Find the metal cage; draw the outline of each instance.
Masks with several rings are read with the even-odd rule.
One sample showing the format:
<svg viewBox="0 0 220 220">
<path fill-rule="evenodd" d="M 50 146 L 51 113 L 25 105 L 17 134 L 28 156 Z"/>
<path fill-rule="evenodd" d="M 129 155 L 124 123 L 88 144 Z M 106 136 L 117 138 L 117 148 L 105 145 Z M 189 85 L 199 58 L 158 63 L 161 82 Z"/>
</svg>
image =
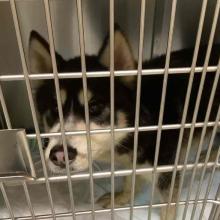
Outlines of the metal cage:
<svg viewBox="0 0 220 220">
<path fill-rule="evenodd" d="M 194 29 L 194 43 L 186 40 L 172 42 L 179 37 L 174 34 L 174 26 L 181 24 L 178 14 L 181 10 L 179 4 L 185 4 L 180 1 L 152 1 L 140 0 L 135 3 L 139 8 L 135 15 L 138 20 L 139 25 L 131 25 L 129 34 L 134 44 L 138 66 L 137 70 L 115 71 L 114 66 L 114 34 L 115 12 L 120 3 L 113 0 L 105 1 L 104 6 L 100 6 L 98 1 L 94 2 L 101 11 L 104 7 L 106 12 L 100 12 L 103 16 L 107 11 L 110 18 L 104 23 L 108 26 L 102 29 L 110 32 L 110 71 L 94 72 L 87 72 L 85 59 L 86 49 L 85 42 L 87 37 L 85 33 L 87 25 L 93 30 L 93 23 L 84 25 L 84 15 L 89 12 L 89 7 L 82 7 L 84 1 L 76 0 L 75 15 L 77 19 L 76 28 L 79 39 L 79 49 L 81 61 L 81 72 L 75 73 L 58 73 L 55 55 L 56 34 L 59 34 L 59 28 L 55 29 L 57 20 L 54 24 L 52 13 L 56 12 L 64 2 L 58 0 L 55 9 L 50 0 L 41 0 L 41 13 L 45 14 L 46 26 L 40 28 L 44 34 L 48 31 L 48 36 L 53 69 L 53 73 L 35 74 L 30 74 L 26 55 L 27 33 L 31 27 L 26 29 L 28 17 L 21 13 L 26 9 L 22 2 L 40 2 L 21 0 L 0 0 L 0 7 L 7 3 L 7 17 L 9 12 L 13 22 L 6 25 L 14 25 L 15 34 L 19 53 L 12 56 L 21 60 L 21 65 L 12 75 L 10 66 L 4 68 L 0 76 L 0 97 L 3 119 L 8 130 L 21 126 L 19 121 L 24 120 L 24 128 L 29 128 L 24 115 L 21 120 L 21 113 L 17 113 L 13 116 L 10 112 L 14 110 L 10 101 L 15 94 L 9 91 L 4 83 L 24 82 L 23 87 L 26 91 L 29 108 L 33 122 L 34 132 L 29 132 L 26 136 L 28 140 L 36 139 L 40 154 L 43 170 L 43 176 L 32 179 L 19 179 L 16 184 L 23 187 L 22 191 L 25 196 L 30 215 L 26 216 L 16 216 L 7 192 L 8 182 L 0 179 L 1 191 L 9 217 L 1 217 L 1 219 L 46 219 L 67 218 L 76 219 L 81 216 L 90 215 L 91 219 L 96 219 L 98 214 L 107 213 L 111 219 L 115 219 L 115 212 L 129 211 L 129 219 L 134 219 L 135 210 L 148 210 L 145 219 L 153 219 L 152 210 L 162 207 L 175 206 L 178 212 L 179 207 L 184 207 L 182 219 L 187 219 L 186 215 L 188 207 L 192 205 L 191 219 L 195 219 L 196 206 L 201 205 L 199 220 L 203 217 L 207 205 L 211 205 L 208 219 L 220 219 L 220 200 L 219 179 L 217 185 L 213 186 L 214 178 L 219 168 L 219 158 L 220 152 L 219 147 L 215 162 L 208 162 L 214 139 L 217 134 L 220 123 L 220 109 L 214 121 L 209 121 L 209 115 L 212 104 L 212 97 L 210 100 L 205 121 L 200 123 L 196 122 L 203 84 L 201 81 L 192 123 L 186 123 L 186 117 L 194 73 L 202 74 L 203 77 L 210 72 L 215 72 L 216 75 L 212 90 L 214 96 L 215 88 L 219 79 L 220 69 L 220 61 L 217 66 L 209 66 L 209 59 L 212 46 L 214 41 L 219 41 L 219 20 L 220 0 L 212 1 L 205 0 L 196 2 L 191 8 L 197 11 L 198 25 L 190 24 Z M 66 175 L 50 176 L 47 170 L 43 150 L 43 137 L 61 136 L 64 147 L 65 158 L 68 158 L 66 136 L 72 135 L 86 135 L 89 158 L 89 173 L 72 174 L 67 163 Z M 59 79 L 82 78 L 84 94 L 86 130 L 82 131 L 65 131 L 63 117 L 63 113 L 61 101 Z M 95 130 L 90 130 L 87 89 L 87 77 L 110 77 L 111 111 L 111 129 Z M 53 80 L 55 84 L 61 131 L 54 133 L 41 133 L 35 107 L 33 89 L 30 82 L 47 79 Z M 115 128 L 114 119 L 114 76 L 137 76 L 137 83 L 135 117 L 135 127 Z M 159 74 L 164 76 L 159 118 L 158 124 L 153 126 L 139 126 L 140 98 L 142 75 L 151 75 Z M 169 74 L 180 74 L 187 72 L 190 76 L 181 124 L 163 125 L 164 104 L 166 96 L 166 90 Z M 186 159 L 184 165 L 178 165 L 178 161 L 184 129 L 189 128 L 192 136 L 196 127 L 201 127 L 203 132 L 200 141 L 202 145 L 207 127 L 213 128 L 212 135 L 205 161 L 201 163 L 197 160 L 193 163 L 188 164 Z M 111 169 L 107 171 L 95 172 L 92 165 L 90 134 L 97 134 L 110 133 L 112 138 L 111 161 Z M 134 132 L 134 144 L 133 169 L 127 170 L 115 170 L 114 139 L 115 132 Z M 152 168 L 136 168 L 138 140 L 138 133 L 143 131 L 157 131 L 155 161 Z M 160 146 L 161 131 L 168 129 L 180 129 L 179 142 L 176 158 L 174 166 L 158 166 L 157 162 Z M 131 205 L 124 207 L 116 208 L 114 203 L 115 195 L 115 178 L 132 175 L 131 198 Z M 107 177 L 111 183 L 111 209 L 95 209 L 94 180 Z M 136 175 L 152 173 L 152 189 L 150 195 L 150 204 L 136 205 L 134 201 L 135 197 L 135 185 Z M 73 182 L 80 180 L 89 180 L 91 207 L 86 210 L 80 211 L 75 210 L 75 202 L 73 190 Z M 172 172 L 172 178 L 168 202 L 162 204 L 154 202 L 156 174 L 160 172 Z M 194 53 L 191 67 L 169 68 L 170 55 L 173 48 L 183 48 L 190 44 L 194 45 Z M 56 213 L 51 183 L 67 182 L 69 193 L 70 208 L 68 212 Z M 45 214 L 37 215 L 33 206 L 30 185 L 45 184 L 48 198 L 48 203 L 51 211 Z M 179 194 L 177 201 L 172 202 L 172 195 L 177 171 L 181 171 L 180 192 L 182 191 L 184 176 L 188 170 L 192 172 L 186 199 L 182 201 Z M 204 31 L 206 11 L 209 15 L 208 23 L 209 31 L 206 30 L 208 46 L 205 59 L 204 66 L 196 66 L 199 48 Z M 163 69 L 142 69 L 142 61 L 166 52 L 166 61 Z M 192 201 L 190 196 L 197 171 L 200 175 L 196 196 Z M 200 199 L 200 194 L 207 169 L 209 173 L 204 198 Z M 215 187 L 215 198 L 209 199 L 209 193 Z M 96 51 L 97 46 L 95 42 L 95 46 L 90 46 L 87 52 Z M 146 34 L 149 39 L 149 45 L 145 46 L 144 41 Z M 131 12 L 134 3 L 130 2 L 128 7 Z M 65 52 L 64 46 L 58 43 L 58 47 Z M 7 51 L 1 50 L 0 55 L 2 58 Z M 16 123 L 11 123 L 11 114 L 15 119 Z M 189 9 L 192 2 L 185 1 Z M 25 112 L 25 107 L 21 105 L 21 112 Z M 150 33 L 146 33 L 146 27 L 150 29 Z M 4 18 L 5 14 L 1 13 L 0 18 Z M 66 53 L 66 57 L 75 55 Z M 133 28 L 137 33 L 134 38 Z M 36 14 L 40 17 L 39 10 Z M 165 36 L 161 41 L 161 35 Z M 125 6 L 126 1 L 122 1 Z M 70 1 L 72 5 L 74 1 Z M 103 32 L 99 37 L 103 36 Z M 38 22 L 41 22 L 41 17 Z"/>
</svg>

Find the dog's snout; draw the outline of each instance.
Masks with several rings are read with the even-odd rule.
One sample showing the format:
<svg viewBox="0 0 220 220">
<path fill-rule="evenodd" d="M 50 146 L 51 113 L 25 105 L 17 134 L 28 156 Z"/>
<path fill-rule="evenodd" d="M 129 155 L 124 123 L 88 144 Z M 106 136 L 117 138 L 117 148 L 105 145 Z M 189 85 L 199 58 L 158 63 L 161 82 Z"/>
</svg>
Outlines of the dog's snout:
<svg viewBox="0 0 220 220">
<path fill-rule="evenodd" d="M 50 159 L 54 164 L 58 166 L 65 167 L 65 158 L 64 149 L 62 145 L 58 145 L 54 147 L 53 148 L 50 153 Z M 68 155 L 69 163 L 73 162 L 75 159 L 77 154 L 77 150 L 72 147 L 68 146 L 67 149 L 68 151 Z"/>
</svg>

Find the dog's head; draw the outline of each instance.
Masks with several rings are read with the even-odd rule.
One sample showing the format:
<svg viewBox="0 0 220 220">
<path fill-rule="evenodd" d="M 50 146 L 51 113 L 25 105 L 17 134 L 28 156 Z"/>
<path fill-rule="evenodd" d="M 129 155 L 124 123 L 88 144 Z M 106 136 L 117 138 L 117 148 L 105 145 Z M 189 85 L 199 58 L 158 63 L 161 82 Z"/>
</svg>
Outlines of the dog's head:
<svg viewBox="0 0 220 220">
<path fill-rule="evenodd" d="M 60 89 L 64 120 L 65 131 L 77 131 L 86 129 L 84 103 L 84 94 L 82 78 L 76 79 L 64 79 L 60 80 Z M 98 78 L 87 78 L 87 84 L 88 88 L 87 93 L 89 108 L 90 130 L 110 128 L 110 77 L 100 77 Z M 44 130 L 48 132 L 60 132 L 60 126 L 54 82 L 53 80 L 44 80 L 37 90 L 36 97 L 37 108 L 44 125 Z M 133 95 L 130 88 L 133 77 L 119 77 L 115 79 L 115 127 L 119 128 L 126 127 L 132 124 L 132 120 L 134 111 L 134 104 Z M 37 32 L 32 32 L 30 38 L 29 52 L 30 64 L 30 69 L 32 73 L 39 73 L 52 72 L 52 66 L 50 53 L 48 44 Z M 75 135 L 66 137 L 68 148 L 69 161 L 71 170 L 78 171 L 88 168 L 88 161 L 87 140 L 86 135 Z M 51 137 L 45 149 L 45 156 L 49 169 L 56 174 L 65 171 L 65 161 L 62 141 L 61 137 Z M 115 32 L 115 69 L 120 70 L 131 69 L 135 69 L 135 62 L 129 46 L 122 33 L 118 29 Z M 98 56 L 86 56 L 87 71 L 104 71 L 109 69 L 109 38 L 107 37 L 100 51 Z M 110 133 L 104 133 L 100 134 L 91 134 L 91 141 L 92 159 L 97 159 L 102 154 L 110 150 L 111 142 L 111 137 Z M 81 64 L 79 56 L 69 60 L 65 60 L 56 52 L 57 67 L 59 72 L 81 72 Z M 128 134 L 124 132 L 115 132 L 115 145 L 118 145 L 127 138 Z"/>
</svg>

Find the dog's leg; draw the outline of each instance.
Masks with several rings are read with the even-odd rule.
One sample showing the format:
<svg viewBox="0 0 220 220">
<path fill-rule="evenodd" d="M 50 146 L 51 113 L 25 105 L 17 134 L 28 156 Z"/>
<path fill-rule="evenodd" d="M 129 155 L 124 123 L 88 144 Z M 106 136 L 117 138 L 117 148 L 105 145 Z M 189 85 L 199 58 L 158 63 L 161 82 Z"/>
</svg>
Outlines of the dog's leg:
<svg viewBox="0 0 220 220">
<path fill-rule="evenodd" d="M 131 195 L 132 178 L 131 176 L 126 176 L 125 179 L 123 190 L 124 191 L 115 194 L 115 205 L 119 207 L 130 203 Z"/>
<path fill-rule="evenodd" d="M 132 176 L 126 176 L 124 182 L 123 187 L 123 191 L 116 193 L 115 194 L 115 205 L 116 207 L 120 207 L 130 203 L 131 196 L 132 180 Z M 146 185 L 146 178 L 145 178 L 141 175 L 136 175 L 135 188 L 135 195 L 140 192 L 140 191 L 145 183 Z M 108 193 L 99 199 L 98 202 L 102 207 L 106 208 L 110 208 L 111 206 L 111 193 Z"/>
<path fill-rule="evenodd" d="M 123 191 L 116 193 L 115 192 L 115 196 L 114 200 L 115 206 L 119 206 L 119 207 L 123 205 L 128 204 L 130 202 L 131 194 L 131 176 L 126 176 L 124 182 L 123 187 Z M 111 206 L 111 193 L 107 193 L 98 200 L 98 202 L 102 207 L 106 208 L 110 208 Z"/>
<path fill-rule="evenodd" d="M 172 176 L 172 173 L 163 173 L 165 174 L 160 174 L 158 181 L 158 187 L 159 193 L 161 198 L 160 199 L 162 203 L 164 203 L 168 202 L 168 199 L 170 191 L 170 184 Z M 175 205 L 171 205 L 168 210 L 167 206 L 161 207 L 160 215 L 160 219 L 163 220 L 174 220 L 174 219 L 176 212 L 176 207 Z M 173 190 L 172 198 L 171 202 L 175 202 L 177 198 L 178 189 L 179 185 L 179 176 L 177 175 Z"/>
<path fill-rule="evenodd" d="M 123 187 L 123 191 L 116 193 L 115 194 L 115 206 L 123 206 L 130 203 L 131 195 L 132 179 L 132 175 L 130 175 L 125 177 Z M 131 155 L 127 154 L 124 154 L 122 155 L 116 154 L 115 159 L 121 163 L 125 167 L 132 170 Z M 146 175 L 136 175 L 135 188 L 135 195 L 140 192 L 140 191 L 144 185 L 145 184 L 146 185 L 147 178 Z M 98 200 L 98 203 L 102 205 L 103 207 L 108 208 L 110 207 L 111 201 L 111 193 L 108 193 L 102 197 Z M 137 169 L 140 165 L 137 164 Z"/>
</svg>

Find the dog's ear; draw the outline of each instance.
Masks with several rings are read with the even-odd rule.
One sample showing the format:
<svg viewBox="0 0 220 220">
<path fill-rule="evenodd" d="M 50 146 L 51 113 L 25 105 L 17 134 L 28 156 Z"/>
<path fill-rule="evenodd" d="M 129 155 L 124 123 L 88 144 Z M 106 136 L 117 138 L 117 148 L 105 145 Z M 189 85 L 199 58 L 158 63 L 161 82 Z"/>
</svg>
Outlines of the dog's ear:
<svg viewBox="0 0 220 220">
<path fill-rule="evenodd" d="M 115 42 L 114 49 L 114 58 L 115 62 L 114 64 L 115 70 L 134 70 L 136 67 L 135 61 L 133 55 L 131 48 L 126 38 L 117 25 L 114 34 L 114 44 Z M 110 65 L 110 40 L 109 36 L 107 36 L 103 44 L 99 53 L 99 59 L 100 63 L 107 67 L 111 66 Z M 120 77 L 123 82 L 128 85 L 130 86 L 132 85 L 135 78 L 134 76 L 130 76 L 126 77 Z"/>
<path fill-rule="evenodd" d="M 45 80 L 39 87 L 36 92 L 35 97 L 36 101 L 36 105 L 38 112 L 42 115 L 49 109 L 53 100 L 54 92 L 53 82 L 50 81 L 52 80 Z"/>
<path fill-rule="evenodd" d="M 49 46 L 48 42 L 39 34 L 35 31 L 32 31 L 30 35 L 29 42 L 29 56 L 30 72 L 33 73 L 48 73 L 52 72 L 52 64 L 51 57 L 50 53 Z M 56 52 L 56 56 L 57 66 L 59 66 L 62 61 L 63 63 L 63 61 L 62 57 L 58 54 Z"/>
<path fill-rule="evenodd" d="M 56 110 L 56 95 L 54 86 L 54 82 L 51 80 L 45 80 L 39 85 L 38 90 L 37 88 L 34 95 L 36 106 L 37 112 L 37 116 L 39 120 L 40 125 L 43 130 L 41 130 L 46 132 L 50 130 L 47 129 L 49 128 L 48 125 L 52 125 L 55 119 L 53 118 L 52 111 L 54 111 L 55 108 Z"/>
</svg>

